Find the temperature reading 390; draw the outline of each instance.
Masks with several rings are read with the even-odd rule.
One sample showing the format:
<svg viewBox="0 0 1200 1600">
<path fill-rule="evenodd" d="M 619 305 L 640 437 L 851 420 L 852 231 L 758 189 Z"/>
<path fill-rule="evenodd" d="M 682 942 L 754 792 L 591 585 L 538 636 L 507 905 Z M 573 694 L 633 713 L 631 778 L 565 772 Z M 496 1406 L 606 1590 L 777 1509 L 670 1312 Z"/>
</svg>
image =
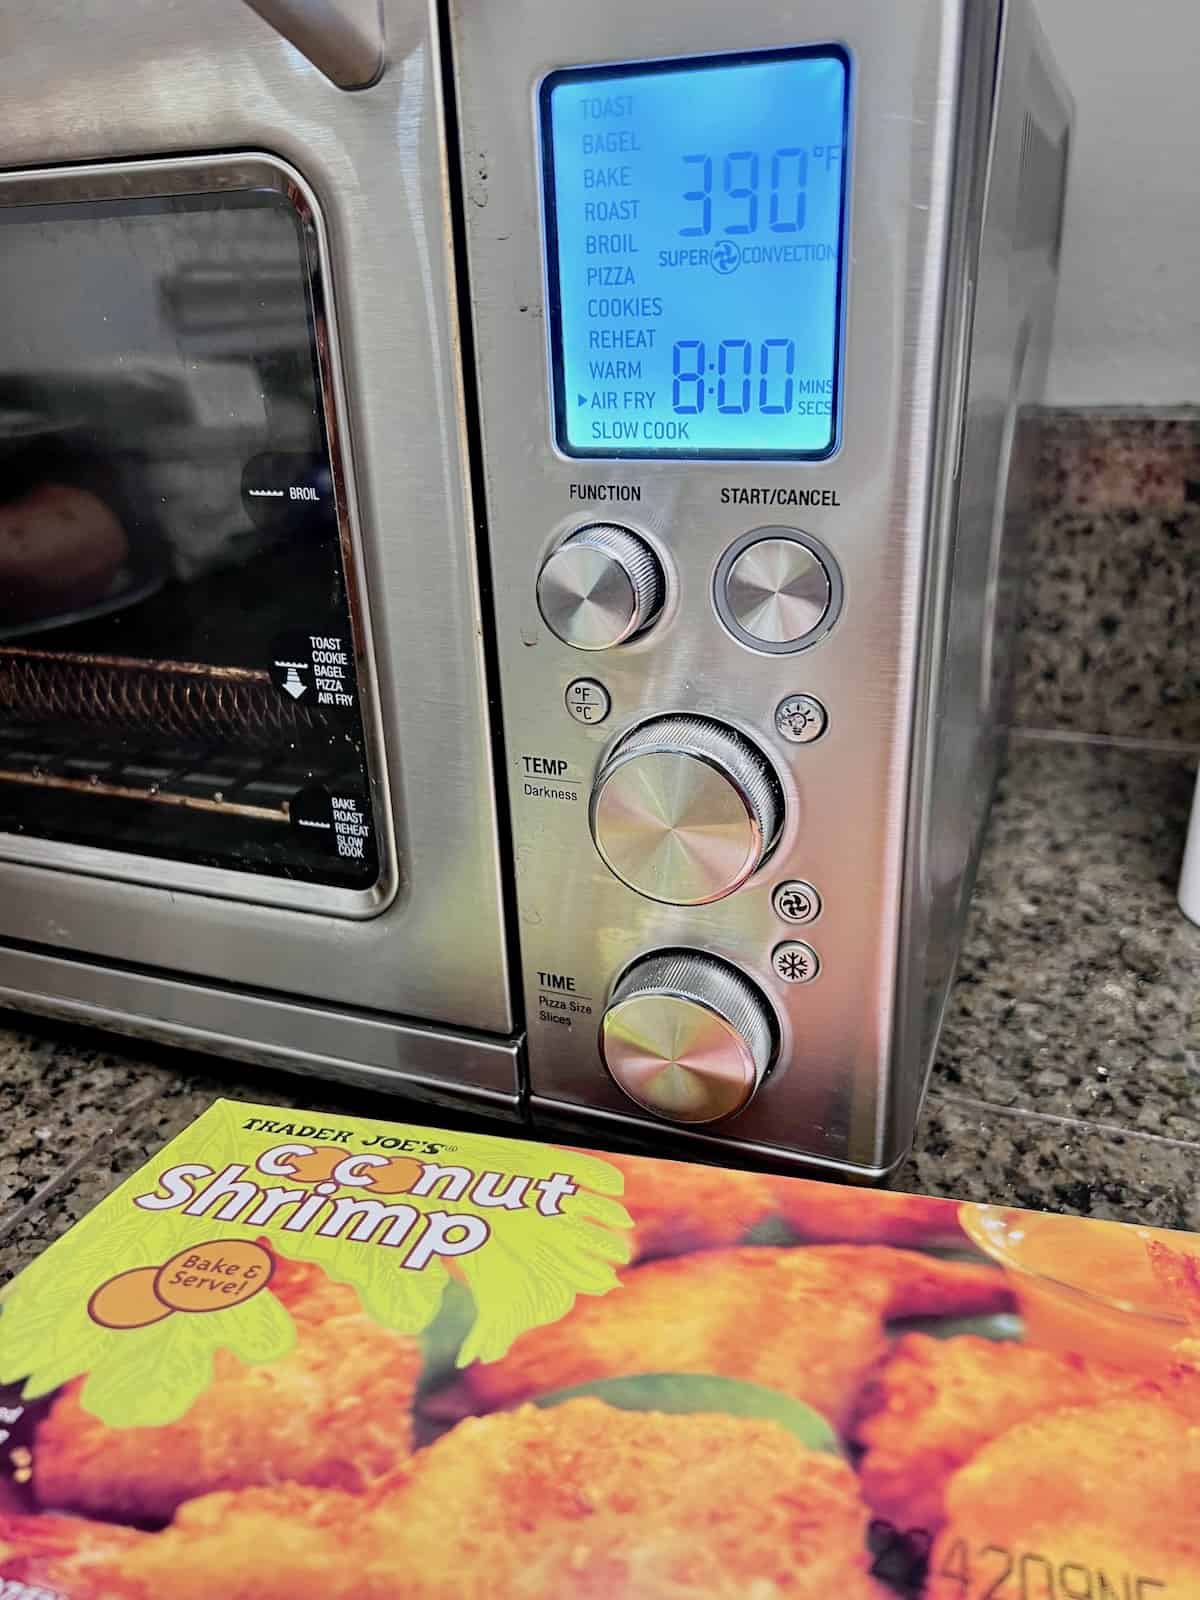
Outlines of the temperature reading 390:
<svg viewBox="0 0 1200 1600">
<path fill-rule="evenodd" d="M 764 219 L 771 233 L 794 234 L 805 228 L 810 150 L 799 146 L 781 146 L 765 158 L 754 150 L 736 150 L 719 157 L 704 152 L 684 154 L 683 165 L 694 168 L 695 186 L 683 192 L 682 201 L 696 208 L 689 223 L 677 229 L 681 237 L 708 237 L 714 229 L 714 181 L 718 161 L 723 176 L 719 198 L 722 217 L 729 216 L 719 231 L 731 236 L 753 235 Z M 843 157 L 841 144 L 813 146 L 810 157 L 827 172 Z M 769 179 L 764 196 L 763 175 Z"/>
</svg>

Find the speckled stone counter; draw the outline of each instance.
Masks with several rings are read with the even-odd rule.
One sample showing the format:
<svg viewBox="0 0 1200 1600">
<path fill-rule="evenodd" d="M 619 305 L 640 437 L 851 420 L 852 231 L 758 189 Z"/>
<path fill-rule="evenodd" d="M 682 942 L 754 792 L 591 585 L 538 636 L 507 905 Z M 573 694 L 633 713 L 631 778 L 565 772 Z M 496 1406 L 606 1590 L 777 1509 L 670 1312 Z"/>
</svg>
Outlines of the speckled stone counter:
<svg viewBox="0 0 1200 1600">
<path fill-rule="evenodd" d="M 977 886 L 961 967 L 913 1156 L 897 1180 L 900 1187 L 1200 1230 L 1200 931 L 1183 920 L 1173 899 L 1194 768 L 1191 754 L 1064 738 L 1016 736 Z M 68 1029 L 31 1023 L 27 1032 L 0 1030 L 0 1280 L 15 1271 L 220 1094 L 321 1109 L 354 1109 L 445 1125 L 446 1113 Z"/>
<path fill-rule="evenodd" d="M 1015 723 L 1023 727 L 1200 745 L 1200 408 L 1186 407 L 1169 412 L 1051 411 L 1039 413 L 1040 452 L 1029 532 L 1029 561 L 1020 646 Z"/>
<path fill-rule="evenodd" d="M 1174 897 L 1195 772 L 1195 758 L 1185 752 L 1021 736 L 1015 738 L 983 858 L 959 969 L 914 1155 L 898 1181 L 903 1187 L 1187 1228 L 1200 1228 L 1200 931 L 1182 916 Z"/>
</svg>

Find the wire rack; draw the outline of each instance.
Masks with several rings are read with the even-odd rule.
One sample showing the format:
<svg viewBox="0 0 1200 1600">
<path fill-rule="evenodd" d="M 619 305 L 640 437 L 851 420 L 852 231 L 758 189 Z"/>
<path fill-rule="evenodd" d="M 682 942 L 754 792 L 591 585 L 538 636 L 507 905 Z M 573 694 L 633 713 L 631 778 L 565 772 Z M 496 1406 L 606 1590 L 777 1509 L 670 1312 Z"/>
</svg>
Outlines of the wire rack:
<svg viewBox="0 0 1200 1600">
<path fill-rule="evenodd" d="M 252 745 L 268 744 L 326 725 L 322 713 L 284 698 L 265 670 L 108 656 L 0 647 L 0 712 L 24 722 L 52 722 L 63 719 L 148 730 L 162 735 L 214 737 Z"/>
</svg>

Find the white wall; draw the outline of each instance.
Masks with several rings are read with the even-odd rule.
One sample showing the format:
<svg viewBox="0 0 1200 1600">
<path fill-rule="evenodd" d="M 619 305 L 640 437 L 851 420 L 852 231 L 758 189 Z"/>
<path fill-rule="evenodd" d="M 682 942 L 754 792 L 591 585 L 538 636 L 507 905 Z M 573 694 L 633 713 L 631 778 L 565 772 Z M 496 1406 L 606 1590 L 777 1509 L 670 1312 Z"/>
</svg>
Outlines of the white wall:
<svg viewBox="0 0 1200 1600">
<path fill-rule="evenodd" d="M 1200 403 L 1200 0 L 1035 0 L 1052 48 L 1076 99 L 1076 128 L 1068 195 L 1061 282 L 1047 401 L 1062 405 Z"/>
</svg>

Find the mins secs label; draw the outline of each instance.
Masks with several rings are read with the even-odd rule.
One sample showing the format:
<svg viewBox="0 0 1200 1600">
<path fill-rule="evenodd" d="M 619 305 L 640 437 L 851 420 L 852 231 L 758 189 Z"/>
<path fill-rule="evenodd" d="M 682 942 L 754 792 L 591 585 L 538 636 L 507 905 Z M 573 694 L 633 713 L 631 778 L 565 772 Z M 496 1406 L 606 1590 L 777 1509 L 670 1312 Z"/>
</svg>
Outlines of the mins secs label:
<svg viewBox="0 0 1200 1600">
<path fill-rule="evenodd" d="M 769 487 L 723 486 L 720 491 L 720 502 L 724 505 L 763 507 L 841 507 L 838 490 L 829 488 L 803 488 L 779 486 Z"/>
</svg>

